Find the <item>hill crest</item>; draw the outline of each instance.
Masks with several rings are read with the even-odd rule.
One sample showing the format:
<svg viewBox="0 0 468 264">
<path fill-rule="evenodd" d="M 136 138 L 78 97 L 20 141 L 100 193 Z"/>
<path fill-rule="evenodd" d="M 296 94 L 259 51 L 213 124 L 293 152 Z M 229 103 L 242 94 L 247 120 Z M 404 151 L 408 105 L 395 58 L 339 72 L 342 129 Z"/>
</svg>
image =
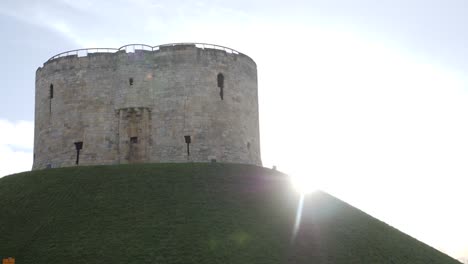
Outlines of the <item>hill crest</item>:
<svg viewBox="0 0 468 264">
<path fill-rule="evenodd" d="M 292 237 L 299 197 L 298 193 L 294 192 L 287 176 L 279 172 L 253 165 L 188 163 L 184 164 L 152 164 L 78 167 L 33 171 L 0 178 L 0 237 L 9 238 L 0 244 L 0 258 L 15 257 L 17 263 L 227 263 L 426 263 L 460 263 L 455 260 L 324 192 L 315 192 L 305 198 L 301 223 L 296 236 Z"/>
</svg>

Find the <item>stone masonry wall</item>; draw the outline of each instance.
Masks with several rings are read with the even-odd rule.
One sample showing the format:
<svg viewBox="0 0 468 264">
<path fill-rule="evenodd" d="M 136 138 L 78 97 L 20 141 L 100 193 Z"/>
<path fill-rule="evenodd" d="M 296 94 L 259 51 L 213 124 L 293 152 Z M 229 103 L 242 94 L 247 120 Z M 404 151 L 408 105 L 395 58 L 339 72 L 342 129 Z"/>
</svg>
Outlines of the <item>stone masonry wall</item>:
<svg viewBox="0 0 468 264">
<path fill-rule="evenodd" d="M 89 54 L 85 57 L 67 56 L 48 61 L 36 72 L 35 136 L 33 169 L 70 166 L 76 165 L 77 153 L 74 142 L 83 142 L 79 155 L 79 165 L 110 164 L 149 162 L 208 162 L 212 161 L 261 165 L 259 134 L 257 75 L 255 62 L 247 56 L 214 49 L 199 48 L 194 45 L 163 46 L 158 51 L 144 51 Z M 218 78 L 219 73 L 223 78 L 223 99 L 221 99 Z M 190 136 L 190 155 L 188 155 L 184 136 Z"/>
</svg>

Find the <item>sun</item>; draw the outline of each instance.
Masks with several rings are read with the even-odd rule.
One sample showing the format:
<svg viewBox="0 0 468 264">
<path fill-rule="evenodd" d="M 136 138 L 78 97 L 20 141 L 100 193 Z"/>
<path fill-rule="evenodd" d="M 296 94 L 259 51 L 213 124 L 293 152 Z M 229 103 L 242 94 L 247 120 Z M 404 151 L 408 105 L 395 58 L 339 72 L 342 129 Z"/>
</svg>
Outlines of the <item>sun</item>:
<svg viewBox="0 0 468 264">
<path fill-rule="evenodd" d="M 314 177 L 303 175 L 291 175 L 290 178 L 294 189 L 303 195 L 311 193 L 318 190 L 318 185 L 314 183 Z"/>
</svg>

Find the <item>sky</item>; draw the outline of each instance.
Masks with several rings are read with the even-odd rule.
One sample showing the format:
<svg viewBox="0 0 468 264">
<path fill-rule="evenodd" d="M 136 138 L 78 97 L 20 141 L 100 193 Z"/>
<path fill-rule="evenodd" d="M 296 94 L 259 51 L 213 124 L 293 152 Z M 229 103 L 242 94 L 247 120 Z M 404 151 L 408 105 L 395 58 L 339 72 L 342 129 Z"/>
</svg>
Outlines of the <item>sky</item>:
<svg viewBox="0 0 468 264">
<path fill-rule="evenodd" d="M 35 71 L 50 57 L 63 51 L 80 48 L 107 47 L 117 48 L 129 43 L 143 43 L 151 45 L 179 42 L 195 42 L 212 43 L 230 47 L 248 55 L 257 62 L 259 93 L 261 148 L 264 167 L 274 166 L 300 180 L 308 189 L 322 189 L 377 218 L 455 258 L 468 258 L 468 74 L 468 15 L 468 2 L 461 0 L 381 0 L 237 1 L 223 1 L 83 0 L 1 0 L 0 5 L 0 23 L 2 58 L 0 65 L 1 92 L 0 101 L 0 176 L 30 169 L 32 164 Z"/>
</svg>

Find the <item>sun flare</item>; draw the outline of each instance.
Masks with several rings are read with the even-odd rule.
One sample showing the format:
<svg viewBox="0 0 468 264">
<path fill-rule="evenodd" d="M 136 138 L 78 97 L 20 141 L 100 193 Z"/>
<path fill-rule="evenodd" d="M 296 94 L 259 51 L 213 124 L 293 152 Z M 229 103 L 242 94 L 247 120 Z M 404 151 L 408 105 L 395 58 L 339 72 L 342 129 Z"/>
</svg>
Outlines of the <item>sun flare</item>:
<svg viewBox="0 0 468 264">
<path fill-rule="evenodd" d="M 314 184 L 314 182 L 313 177 L 307 176 L 300 176 L 294 175 L 290 177 L 293 186 L 297 191 L 303 195 L 311 193 L 317 190 L 318 190 L 318 188 L 317 184 Z"/>
</svg>

